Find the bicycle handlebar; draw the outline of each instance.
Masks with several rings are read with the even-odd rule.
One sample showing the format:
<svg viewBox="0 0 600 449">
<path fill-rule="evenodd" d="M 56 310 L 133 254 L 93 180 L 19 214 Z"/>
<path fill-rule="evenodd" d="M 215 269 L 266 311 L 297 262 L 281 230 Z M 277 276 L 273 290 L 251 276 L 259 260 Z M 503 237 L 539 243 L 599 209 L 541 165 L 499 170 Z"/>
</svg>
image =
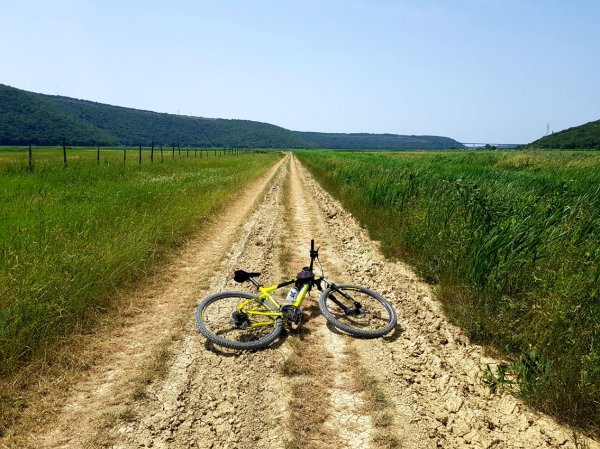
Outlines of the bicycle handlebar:
<svg viewBox="0 0 600 449">
<path fill-rule="evenodd" d="M 314 261 L 318 256 L 318 250 L 315 250 L 314 239 L 311 239 L 311 243 L 310 256 L 311 259 L 310 264 L 310 269 L 312 272 L 313 268 L 313 265 Z"/>
</svg>

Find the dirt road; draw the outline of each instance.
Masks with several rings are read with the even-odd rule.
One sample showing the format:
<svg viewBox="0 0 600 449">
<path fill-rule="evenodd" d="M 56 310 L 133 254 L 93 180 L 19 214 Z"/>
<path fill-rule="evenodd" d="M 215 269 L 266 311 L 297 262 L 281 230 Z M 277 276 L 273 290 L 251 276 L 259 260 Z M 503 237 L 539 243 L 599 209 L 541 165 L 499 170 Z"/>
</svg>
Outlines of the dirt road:
<svg viewBox="0 0 600 449">
<path fill-rule="evenodd" d="M 102 447 L 125 448 L 363 448 L 396 447 L 410 448 L 461 447 L 501 448 L 576 447 L 571 430 L 532 410 L 507 393 L 492 394 L 480 381 L 482 367 L 495 361 L 483 356 L 481 348 L 470 344 L 460 331 L 448 323 L 428 288 L 405 265 L 384 260 L 374 243 L 347 212 L 320 187 L 292 155 L 287 157 L 263 179 L 257 181 L 211 227 L 212 231 L 194 240 L 183 250 L 179 262 L 130 298 L 139 311 L 126 328 L 99 339 L 95 346 L 106 354 L 63 396 L 53 413 L 46 413 L 33 432 L 24 428 L 0 440 L 0 447 L 73 448 Z M 238 353 L 213 347 L 197 331 L 192 316 L 199 299 L 218 290 L 241 288 L 231 280 L 234 268 L 263 272 L 262 282 L 278 281 L 306 266 L 310 238 L 321 246 L 320 255 L 327 276 L 337 281 L 358 283 L 382 292 L 396 307 L 399 325 L 393 335 L 376 340 L 358 340 L 332 330 L 318 312 L 316 291 L 304 310 L 308 320 L 300 328 L 290 330 L 273 346 L 258 352 Z M 586 441 L 589 448 L 600 448 L 596 441 Z"/>
</svg>

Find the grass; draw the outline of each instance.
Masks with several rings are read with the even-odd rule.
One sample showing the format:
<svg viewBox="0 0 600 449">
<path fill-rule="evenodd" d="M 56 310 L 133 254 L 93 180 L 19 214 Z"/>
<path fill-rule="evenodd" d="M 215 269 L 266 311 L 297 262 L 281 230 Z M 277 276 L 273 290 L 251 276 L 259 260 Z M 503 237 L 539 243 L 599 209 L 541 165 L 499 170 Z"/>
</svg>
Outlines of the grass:
<svg viewBox="0 0 600 449">
<path fill-rule="evenodd" d="M 364 400 L 364 409 L 372 418 L 373 435 L 372 440 L 376 447 L 388 449 L 396 449 L 401 447 L 400 440 L 394 433 L 392 426 L 394 422 L 393 413 L 393 408 L 388 399 L 377 378 L 373 375 L 360 363 L 349 363 L 349 366 L 353 385 L 357 393 L 362 393 Z M 344 351 L 345 358 L 349 361 L 359 360 L 359 356 L 354 346 L 349 346 Z"/>
<path fill-rule="evenodd" d="M 290 449 L 297 447 L 308 448 L 331 447 L 324 442 L 330 442 L 336 440 L 329 430 L 325 425 L 330 413 L 328 390 L 331 386 L 331 380 L 327 375 L 330 360 L 322 354 L 314 328 L 314 324 L 309 329 L 310 323 L 304 323 L 301 327 L 290 331 L 290 336 L 287 340 L 291 347 L 291 352 L 283 362 L 280 368 L 282 374 L 290 379 L 289 420 L 288 424 L 289 436 L 286 442 L 286 447 Z M 307 310 L 311 318 L 315 318 L 316 310 Z M 308 309 L 316 309 L 313 305 Z"/>
<path fill-rule="evenodd" d="M 287 377 L 290 377 L 302 375 L 309 375 L 312 371 L 310 366 L 306 365 L 306 362 L 300 357 L 298 353 L 294 352 L 293 354 L 281 362 L 280 366 L 280 370 L 281 374 Z"/>
<path fill-rule="evenodd" d="M 409 261 L 427 281 L 437 284 L 438 295 L 450 319 L 461 326 L 474 341 L 494 346 L 512 358 L 511 369 L 520 392 L 530 403 L 564 420 L 599 431 L 600 421 L 600 154 L 592 152 L 469 152 L 358 153 L 310 151 L 296 153 L 324 187 L 345 205 L 381 244 L 386 256 Z"/>
<path fill-rule="evenodd" d="M 54 346 L 69 338 L 72 333 L 93 323 L 94 317 L 111 307 L 111 299 L 117 290 L 140 280 L 150 272 L 159 268 L 165 254 L 180 245 L 221 207 L 226 207 L 228 199 L 247 183 L 267 170 L 281 156 L 277 153 L 213 157 L 186 155 L 185 149 L 173 159 L 165 157 L 163 163 L 155 151 L 155 162 L 151 163 L 146 149 L 141 164 L 137 163 L 137 150 L 123 164 L 123 150 L 103 150 L 97 165 L 95 149 L 70 149 L 68 167 L 62 167 L 62 148 L 35 148 L 33 171 L 28 168 L 26 152 L 21 149 L 0 149 L 0 292 L 0 374 L 6 374 L 37 357 L 42 357 Z"/>
</svg>

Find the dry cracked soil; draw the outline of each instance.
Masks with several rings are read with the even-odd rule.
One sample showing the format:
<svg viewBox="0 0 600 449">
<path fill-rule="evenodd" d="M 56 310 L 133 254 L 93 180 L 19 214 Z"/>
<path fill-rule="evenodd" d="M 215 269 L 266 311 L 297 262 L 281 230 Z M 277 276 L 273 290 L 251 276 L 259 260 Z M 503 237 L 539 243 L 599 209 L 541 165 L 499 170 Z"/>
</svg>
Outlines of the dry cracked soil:
<svg viewBox="0 0 600 449">
<path fill-rule="evenodd" d="M 429 288 L 404 263 L 387 261 L 362 227 L 323 189 L 293 155 L 286 155 L 267 175 L 251 184 L 238 198 L 181 251 L 175 262 L 127 299 L 137 310 L 125 325 L 98 336 L 90 344 L 99 355 L 87 373 L 75 378 L 69 388 L 48 393 L 56 397 L 22 426 L 16 426 L 0 440 L 0 448 L 282 448 L 551 448 L 600 447 L 598 442 L 580 437 L 575 441 L 573 432 L 545 415 L 535 411 L 507 392 L 492 393 L 481 381 L 482 368 L 499 361 L 485 356 L 481 347 L 471 344 L 459 329 L 449 324 Z M 312 292 L 304 307 L 305 321 L 299 326 L 290 326 L 275 343 L 261 351 L 236 352 L 214 346 L 196 331 L 193 311 L 202 298 L 221 290 L 252 290 L 233 281 L 232 272 L 238 268 L 263 272 L 259 280 L 270 285 L 298 272 L 307 263 L 310 238 L 317 240 L 325 274 L 337 282 L 363 285 L 384 294 L 398 312 L 398 326 L 390 336 L 367 340 L 353 338 L 332 328 L 318 312 L 318 292 Z"/>
</svg>

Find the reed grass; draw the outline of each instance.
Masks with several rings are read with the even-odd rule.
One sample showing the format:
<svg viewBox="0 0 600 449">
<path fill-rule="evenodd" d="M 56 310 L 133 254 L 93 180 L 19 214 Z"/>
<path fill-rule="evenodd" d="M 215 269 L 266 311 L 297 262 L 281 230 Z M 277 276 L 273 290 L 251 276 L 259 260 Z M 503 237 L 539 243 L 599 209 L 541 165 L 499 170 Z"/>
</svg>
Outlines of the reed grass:
<svg viewBox="0 0 600 449">
<path fill-rule="evenodd" d="M 312 151 L 296 153 L 326 189 L 339 199 L 368 229 L 373 239 L 382 241 L 382 249 L 388 257 L 404 259 L 412 264 L 426 280 L 437 285 L 438 295 L 450 319 L 462 327 L 474 341 L 496 347 L 512 358 L 511 368 L 523 395 L 530 403 L 567 421 L 600 431 L 600 154 L 592 152 L 469 152 L 361 153 Z"/>
</svg>

